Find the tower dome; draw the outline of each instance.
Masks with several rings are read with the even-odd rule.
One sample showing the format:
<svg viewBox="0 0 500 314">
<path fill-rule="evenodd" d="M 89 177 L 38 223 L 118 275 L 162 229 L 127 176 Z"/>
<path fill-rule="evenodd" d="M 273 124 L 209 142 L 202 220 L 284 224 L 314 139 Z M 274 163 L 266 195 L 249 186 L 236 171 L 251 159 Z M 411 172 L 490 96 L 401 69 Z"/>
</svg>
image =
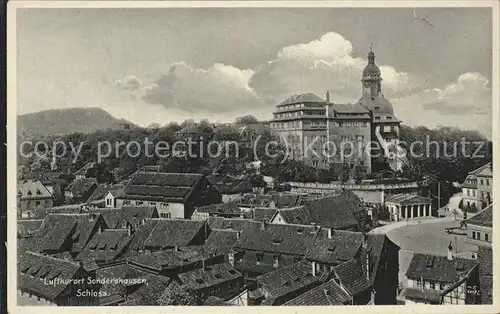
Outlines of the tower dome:
<svg viewBox="0 0 500 314">
<path fill-rule="evenodd" d="M 380 70 L 376 64 L 375 63 L 375 55 L 371 48 L 368 54 L 368 63 L 363 70 L 362 77 L 363 75 L 363 79 L 380 79 L 381 74 Z"/>
</svg>

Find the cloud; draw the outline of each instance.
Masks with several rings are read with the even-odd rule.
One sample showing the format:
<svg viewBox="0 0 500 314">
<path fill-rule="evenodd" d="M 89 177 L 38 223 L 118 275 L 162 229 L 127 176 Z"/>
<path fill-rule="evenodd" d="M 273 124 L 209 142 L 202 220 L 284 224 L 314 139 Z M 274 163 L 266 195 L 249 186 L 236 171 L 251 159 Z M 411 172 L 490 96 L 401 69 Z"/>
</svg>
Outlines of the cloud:
<svg viewBox="0 0 500 314">
<path fill-rule="evenodd" d="M 230 65 L 215 64 L 205 70 L 192 67 L 184 62 L 171 64 L 168 73 L 162 75 L 151 85 L 143 89 L 144 94 L 143 99 L 146 103 L 161 105 L 166 108 L 179 110 L 188 113 L 216 115 L 227 113 L 247 113 L 251 110 L 260 109 L 264 104 L 262 98 L 249 87 L 248 83 L 254 72 L 248 69 L 239 69 Z"/>
<path fill-rule="evenodd" d="M 435 127 L 442 125 L 457 127 L 463 129 L 477 130 L 491 138 L 492 130 L 492 91 L 489 85 L 488 79 L 479 73 L 468 72 L 461 75 L 453 82 L 441 88 L 426 89 L 422 91 L 403 97 L 393 99 L 396 114 L 405 124 L 412 125 L 424 125 L 430 127 Z"/>
<path fill-rule="evenodd" d="M 289 95 L 303 91 L 312 92 L 323 97 L 326 91 L 330 89 L 331 99 L 336 102 L 352 102 L 359 99 L 361 91 L 360 77 L 363 69 L 367 63 L 367 59 L 354 57 L 352 53 L 352 43 L 336 32 L 328 32 L 318 39 L 308 43 L 295 45 L 283 48 L 277 54 L 275 59 L 260 67 L 253 76 L 250 85 L 255 90 L 275 102 L 282 100 Z M 400 72 L 388 65 L 379 66 L 383 79 L 383 92 L 389 95 L 414 88 L 416 81 L 408 73 Z"/>
<path fill-rule="evenodd" d="M 141 85 L 141 80 L 134 76 L 129 76 L 117 81 L 116 79 L 115 84 L 118 88 L 129 91 L 135 91 L 139 89 Z"/>
<path fill-rule="evenodd" d="M 190 118 L 197 120 L 206 118 L 215 121 L 232 121 L 236 117 L 251 113 L 261 119 L 270 119 L 276 105 L 292 94 L 303 92 L 313 92 L 322 98 L 329 89 L 331 101 L 339 103 L 356 102 L 361 96 L 361 73 L 367 63 L 366 59 L 353 56 L 353 48 L 351 42 L 336 32 L 330 32 L 311 42 L 293 45 L 280 49 L 272 60 L 253 69 L 240 69 L 231 65 L 216 63 L 206 69 L 197 68 L 185 62 L 177 62 L 170 65 L 169 70 L 149 85 L 141 88 L 141 81 L 133 76 L 117 81 L 116 84 L 143 103 L 142 108 L 147 111 L 148 106 L 167 115 L 170 121 L 175 118 L 180 121 Z M 421 74 L 400 72 L 390 65 L 378 65 L 382 75 L 382 93 L 394 104 L 396 116 L 406 125 L 424 125 L 431 128 L 444 125 L 477 130 L 491 137 L 491 114 L 492 94 L 487 78 L 479 73 L 465 73 L 443 87 L 428 86 Z"/>
</svg>

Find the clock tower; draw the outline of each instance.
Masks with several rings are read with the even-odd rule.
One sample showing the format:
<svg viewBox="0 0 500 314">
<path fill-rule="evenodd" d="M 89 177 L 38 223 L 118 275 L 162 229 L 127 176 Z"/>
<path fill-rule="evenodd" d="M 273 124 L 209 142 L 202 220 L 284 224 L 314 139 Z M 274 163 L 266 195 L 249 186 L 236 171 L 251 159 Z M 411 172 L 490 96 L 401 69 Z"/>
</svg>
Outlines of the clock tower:
<svg viewBox="0 0 500 314">
<path fill-rule="evenodd" d="M 374 52 L 370 48 L 370 52 L 368 54 L 368 63 L 364 69 L 362 75 L 362 80 L 361 78 L 362 86 L 362 95 L 365 96 L 377 97 L 381 92 L 381 81 L 382 81 L 380 69 L 378 67 L 375 63 L 375 56 Z"/>
</svg>

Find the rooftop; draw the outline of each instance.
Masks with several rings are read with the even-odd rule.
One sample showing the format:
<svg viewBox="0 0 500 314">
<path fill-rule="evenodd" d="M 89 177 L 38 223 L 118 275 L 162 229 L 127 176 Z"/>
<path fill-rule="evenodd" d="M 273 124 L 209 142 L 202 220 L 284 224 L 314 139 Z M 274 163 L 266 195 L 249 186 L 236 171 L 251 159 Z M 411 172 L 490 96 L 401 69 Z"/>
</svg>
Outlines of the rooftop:
<svg viewBox="0 0 500 314">
<path fill-rule="evenodd" d="M 415 204 L 429 204 L 431 203 L 431 199 L 426 197 L 418 196 L 420 195 L 402 194 L 397 194 L 390 196 L 385 199 L 385 202 L 390 202 L 404 205 Z"/>
<path fill-rule="evenodd" d="M 459 280 L 470 272 L 473 268 L 477 267 L 476 261 L 459 258 L 455 258 L 449 261 L 446 256 L 429 255 L 425 254 L 415 253 L 406 272 L 406 277 L 411 278 L 421 278 L 425 280 L 431 280 L 441 282 L 453 283 Z"/>
<path fill-rule="evenodd" d="M 203 268 L 198 269 L 184 273 L 179 274 L 178 276 L 182 284 L 193 290 L 201 289 L 215 285 L 224 282 L 232 280 L 239 278 L 242 278 L 242 274 L 233 268 L 229 263 L 225 262 L 226 263 L 215 264 L 207 266 L 203 269 Z"/>
<path fill-rule="evenodd" d="M 96 233 L 76 258 L 78 260 L 83 260 L 94 259 L 98 262 L 108 262 L 116 260 L 121 257 L 125 249 L 132 239 L 133 235 L 129 235 L 129 231 L 121 229 L 107 229 L 100 233 Z"/>
<path fill-rule="evenodd" d="M 300 295 L 294 299 L 284 304 L 286 306 L 315 306 L 338 305 L 345 305 L 350 303 L 351 298 L 334 280 L 330 280 L 318 286 L 313 288 L 306 292 Z"/>
<path fill-rule="evenodd" d="M 305 103 L 325 103 L 327 102 L 323 99 L 312 93 L 304 93 L 306 94 L 292 95 L 289 97 L 284 101 L 278 105 L 278 107 L 292 104 Z"/>
<path fill-rule="evenodd" d="M 199 174 L 185 173 L 144 172 L 138 172 L 133 175 L 131 179 L 124 189 L 124 194 L 119 198 L 157 201 L 162 201 L 166 202 L 171 201 L 184 202 L 189 196 L 197 185 L 202 180 L 203 175 Z"/>
<path fill-rule="evenodd" d="M 476 225 L 488 227 L 492 227 L 493 219 L 492 204 L 491 204 L 473 216 L 468 219 L 467 218 L 467 223 L 472 225 Z"/>
<path fill-rule="evenodd" d="M 48 189 L 44 186 L 40 180 L 33 180 L 22 180 L 18 181 L 17 190 L 18 188 L 18 198 L 19 196 L 23 199 L 52 198 L 52 195 Z"/>
</svg>

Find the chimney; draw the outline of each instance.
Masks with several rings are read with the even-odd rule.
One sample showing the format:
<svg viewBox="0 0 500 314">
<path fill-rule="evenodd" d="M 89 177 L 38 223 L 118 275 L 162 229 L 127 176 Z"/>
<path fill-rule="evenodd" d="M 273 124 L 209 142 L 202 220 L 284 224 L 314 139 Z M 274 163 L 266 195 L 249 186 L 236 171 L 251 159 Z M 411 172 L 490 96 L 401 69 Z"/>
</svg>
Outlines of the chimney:
<svg viewBox="0 0 500 314">
<path fill-rule="evenodd" d="M 234 254 L 233 252 L 229 252 L 228 256 L 229 262 L 233 267 L 234 265 Z"/>
<path fill-rule="evenodd" d="M 177 253 L 178 249 L 178 246 L 175 246 L 174 248 L 174 252 L 175 250 Z"/>
<path fill-rule="evenodd" d="M 240 231 L 237 231 L 236 234 L 237 239 L 241 238 L 240 237 Z"/>
<path fill-rule="evenodd" d="M 326 102 L 330 103 L 328 102 L 330 102 L 330 97 L 329 90 L 327 90 L 326 93 Z"/>
<path fill-rule="evenodd" d="M 101 234 L 102 234 L 103 230 L 102 226 L 99 226 L 98 233 Z"/>
<path fill-rule="evenodd" d="M 332 229 L 334 229 L 330 227 L 329 229 L 328 227 L 328 239 L 332 239 L 332 237 L 333 233 L 334 233 Z"/>
<path fill-rule="evenodd" d="M 453 260 L 453 258 L 452 249 L 453 249 L 451 241 L 450 242 L 448 246 L 447 259 L 449 260 Z"/>
<path fill-rule="evenodd" d="M 312 265 L 312 276 L 315 277 L 316 277 L 316 262 L 313 261 L 311 265 Z"/>
<path fill-rule="evenodd" d="M 205 271 L 206 270 L 205 263 L 205 259 L 202 259 L 202 270 Z"/>
<path fill-rule="evenodd" d="M 267 225 L 266 221 L 261 221 L 261 230 L 266 230 L 267 226 Z"/>
<path fill-rule="evenodd" d="M 128 236 L 131 236 L 132 232 L 132 227 L 130 223 L 128 226 Z"/>
</svg>

